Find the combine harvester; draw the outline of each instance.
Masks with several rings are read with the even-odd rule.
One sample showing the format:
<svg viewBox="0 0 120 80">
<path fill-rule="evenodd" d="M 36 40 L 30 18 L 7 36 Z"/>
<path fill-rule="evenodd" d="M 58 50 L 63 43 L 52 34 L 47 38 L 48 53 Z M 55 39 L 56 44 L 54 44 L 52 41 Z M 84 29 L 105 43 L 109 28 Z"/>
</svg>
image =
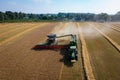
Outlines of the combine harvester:
<svg viewBox="0 0 120 80">
<path fill-rule="evenodd" d="M 50 34 L 47 36 L 48 38 L 45 43 L 41 44 L 38 44 L 32 49 L 36 50 L 49 49 L 63 49 L 67 50 L 67 54 L 69 59 L 72 63 L 76 62 L 78 59 L 77 53 L 78 55 L 77 46 L 77 42 L 76 35 L 70 34 L 66 35 L 58 36 L 55 34 Z M 70 43 L 66 45 L 58 45 L 58 41 L 56 41 L 60 38 L 64 37 L 68 37 L 69 35 L 70 39 Z"/>
</svg>

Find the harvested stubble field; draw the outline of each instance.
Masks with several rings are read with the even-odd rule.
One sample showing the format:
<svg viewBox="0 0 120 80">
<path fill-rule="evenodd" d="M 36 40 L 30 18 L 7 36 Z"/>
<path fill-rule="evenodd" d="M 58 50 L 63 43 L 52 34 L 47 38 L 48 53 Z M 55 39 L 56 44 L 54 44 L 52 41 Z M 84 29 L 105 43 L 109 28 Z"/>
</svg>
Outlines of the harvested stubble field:
<svg viewBox="0 0 120 80">
<path fill-rule="evenodd" d="M 0 80 L 92 80 L 120 80 L 120 49 L 120 33 L 119 31 L 120 27 L 120 23 L 118 22 L 105 23 L 83 22 L 45 22 L 41 23 L 1 23 L 0 26 Z M 66 51 L 62 50 L 44 50 L 36 51 L 31 49 L 38 43 L 43 43 L 46 39 L 46 35 L 51 33 L 54 33 L 58 35 L 71 34 L 76 34 L 77 36 L 78 54 L 79 58 L 77 62 L 73 64 L 70 63 L 66 58 Z M 61 42 L 66 44 L 69 43 L 69 38 L 63 38 L 57 41 Z"/>
</svg>

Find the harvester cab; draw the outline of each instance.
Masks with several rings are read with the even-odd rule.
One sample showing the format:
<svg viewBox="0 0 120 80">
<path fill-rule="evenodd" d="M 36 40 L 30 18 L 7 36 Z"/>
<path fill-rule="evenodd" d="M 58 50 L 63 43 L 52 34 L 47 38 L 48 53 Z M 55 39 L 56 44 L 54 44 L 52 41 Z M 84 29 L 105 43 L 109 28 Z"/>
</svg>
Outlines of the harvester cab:
<svg viewBox="0 0 120 80">
<path fill-rule="evenodd" d="M 50 34 L 47 36 L 48 38 L 46 42 L 46 45 L 54 45 L 56 42 L 56 34 Z"/>
<path fill-rule="evenodd" d="M 68 58 L 69 58 L 71 62 L 76 62 L 78 59 L 77 53 L 78 55 L 77 46 L 77 42 L 76 35 L 70 34 L 66 35 L 58 36 L 55 34 L 50 34 L 46 36 L 48 37 L 48 38 L 44 44 L 37 44 L 33 49 L 37 50 L 46 49 L 63 49 L 67 50 L 68 54 L 67 52 L 68 56 Z M 57 42 L 58 44 L 57 39 L 64 37 L 68 37 L 66 36 L 70 36 L 70 43 L 67 45 L 58 45 Z"/>
</svg>

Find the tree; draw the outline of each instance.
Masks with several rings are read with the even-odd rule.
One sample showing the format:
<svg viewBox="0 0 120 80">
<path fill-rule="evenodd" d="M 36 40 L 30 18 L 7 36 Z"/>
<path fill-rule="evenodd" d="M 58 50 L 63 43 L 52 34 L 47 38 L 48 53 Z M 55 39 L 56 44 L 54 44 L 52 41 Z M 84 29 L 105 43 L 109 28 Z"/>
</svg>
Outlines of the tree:
<svg viewBox="0 0 120 80">
<path fill-rule="evenodd" d="M 100 14 L 99 14 L 95 16 L 95 20 L 98 21 L 98 20 L 101 21 L 110 21 L 111 19 L 111 17 L 106 13 L 102 13 Z"/>
<path fill-rule="evenodd" d="M 120 11 L 118 12 L 114 15 L 112 15 L 112 21 L 120 21 Z"/>
<path fill-rule="evenodd" d="M 19 19 L 19 13 L 18 12 L 14 12 L 15 19 Z"/>
<path fill-rule="evenodd" d="M 19 19 L 25 19 L 23 18 L 27 15 L 24 13 L 20 12 L 18 13 L 19 15 Z"/>
<path fill-rule="evenodd" d="M 14 13 L 10 11 L 6 11 L 5 14 L 9 20 L 14 20 L 15 18 L 15 17 Z"/>
<path fill-rule="evenodd" d="M 4 21 L 4 13 L 2 12 L 0 12 L 0 21 Z"/>
<path fill-rule="evenodd" d="M 93 21 L 94 19 L 95 14 L 89 13 L 88 13 L 84 16 L 86 16 L 85 19 L 87 21 Z"/>
</svg>

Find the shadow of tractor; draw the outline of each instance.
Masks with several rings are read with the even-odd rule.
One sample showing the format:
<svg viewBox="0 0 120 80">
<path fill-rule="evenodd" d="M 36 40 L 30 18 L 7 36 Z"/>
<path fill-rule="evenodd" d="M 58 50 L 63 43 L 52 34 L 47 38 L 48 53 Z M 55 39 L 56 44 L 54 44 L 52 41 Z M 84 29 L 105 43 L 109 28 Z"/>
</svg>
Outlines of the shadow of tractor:
<svg viewBox="0 0 120 80">
<path fill-rule="evenodd" d="M 31 49 L 37 51 L 50 50 L 60 52 L 60 55 L 64 56 L 58 61 L 65 63 L 63 64 L 66 65 L 68 67 L 72 67 L 73 66 L 73 62 L 72 64 L 70 60 L 70 55 L 67 53 L 69 53 L 67 48 L 59 49 L 49 47 L 43 46 L 45 47 L 41 46 L 43 47 L 36 45 Z M 64 47 L 70 46 L 68 45 L 64 45 Z"/>
<path fill-rule="evenodd" d="M 62 49 L 61 48 L 60 53 L 63 57 L 61 60 L 60 58 L 60 62 L 63 62 L 65 66 L 66 65 L 68 67 L 72 67 L 73 65 L 72 61 L 71 63 L 70 55 L 67 53 L 69 53 L 67 49 Z"/>
</svg>

